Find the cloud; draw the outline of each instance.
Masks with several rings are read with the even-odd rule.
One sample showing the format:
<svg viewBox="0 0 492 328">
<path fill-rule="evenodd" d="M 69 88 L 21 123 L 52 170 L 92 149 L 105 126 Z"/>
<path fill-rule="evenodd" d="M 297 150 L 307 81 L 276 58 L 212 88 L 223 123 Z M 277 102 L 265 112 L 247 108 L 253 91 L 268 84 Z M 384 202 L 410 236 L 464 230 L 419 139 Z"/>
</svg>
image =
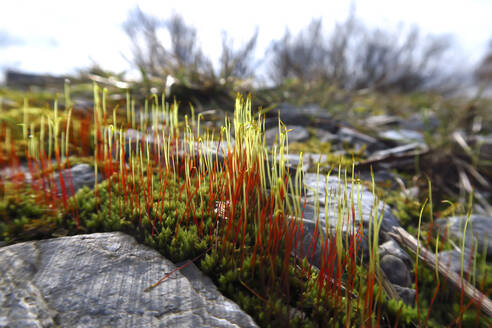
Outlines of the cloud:
<svg viewBox="0 0 492 328">
<path fill-rule="evenodd" d="M 0 48 L 6 48 L 12 46 L 19 45 L 25 43 L 21 39 L 11 35 L 10 33 L 4 30 L 0 30 Z"/>
</svg>

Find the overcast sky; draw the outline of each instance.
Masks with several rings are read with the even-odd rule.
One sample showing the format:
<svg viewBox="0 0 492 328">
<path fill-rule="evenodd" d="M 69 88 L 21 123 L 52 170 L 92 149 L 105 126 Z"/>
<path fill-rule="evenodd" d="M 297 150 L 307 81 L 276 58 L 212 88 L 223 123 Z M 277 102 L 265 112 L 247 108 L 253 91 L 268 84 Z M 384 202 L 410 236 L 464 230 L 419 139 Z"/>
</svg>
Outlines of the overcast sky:
<svg viewBox="0 0 492 328">
<path fill-rule="evenodd" d="M 128 12 L 138 4 L 132 0 L 106 1 L 77 1 L 55 0 L 31 1 L 17 0 L 13 1 L 3 0 L 0 4 L 0 69 L 9 68 L 32 72 L 59 74 L 74 72 L 76 68 L 87 67 L 94 61 L 104 68 L 116 71 L 129 70 L 130 66 L 123 55 L 130 57 L 130 43 L 121 26 L 128 16 Z M 272 40 L 281 38 L 287 28 L 294 33 L 307 26 L 313 18 L 322 17 L 324 27 L 328 31 L 338 22 L 342 22 L 348 15 L 352 1 L 329 0 L 311 1 L 270 1 L 266 0 L 230 1 L 211 0 L 205 1 L 177 0 L 173 1 L 138 1 L 139 5 L 144 12 L 166 19 L 173 13 L 180 13 L 187 23 L 197 28 L 201 46 L 207 56 L 216 60 L 220 54 L 222 31 L 226 31 L 239 44 L 247 40 L 254 32 L 255 28 L 259 26 L 258 49 L 257 54 L 262 55 Z M 401 22 L 406 26 L 417 25 L 426 33 L 454 35 L 456 43 L 456 52 L 464 58 L 463 65 L 470 65 L 482 56 L 492 35 L 492 0 L 405 0 L 355 0 L 356 17 L 371 27 L 394 28 Z"/>
</svg>

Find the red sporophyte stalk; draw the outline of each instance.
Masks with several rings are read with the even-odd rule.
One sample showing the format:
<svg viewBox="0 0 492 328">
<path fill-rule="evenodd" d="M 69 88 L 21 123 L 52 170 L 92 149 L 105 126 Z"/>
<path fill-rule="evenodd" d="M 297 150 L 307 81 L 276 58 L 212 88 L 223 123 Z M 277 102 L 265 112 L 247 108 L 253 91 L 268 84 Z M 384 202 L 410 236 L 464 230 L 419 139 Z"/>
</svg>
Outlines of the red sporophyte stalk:
<svg viewBox="0 0 492 328">
<path fill-rule="evenodd" d="M 54 200 L 50 196 L 53 194 L 50 192 L 46 192 L 47 187 L 48 189 L 49 180 L 49 176 L 47 176 L 47 171 L 45 159 L 45 155 L 44 151 L 40 151 L 40 163 L 41 177 L 42 189 L 46 205 L 54 205 Z"/>
<path fill-rule="evenodd" d="M 77 200 L 75 196 L 75 192 L 73 182 L 72 173 L 71 175 L 71 170 L 68 170 L 69 182 L 69 186 L 74 203 L 74 207 L 72 211 L 72 212 L 74 216 L 76 227 L 76 229 L 80 229 L 79 215 L 78 206 Z M 67 153 L 66 159 L 67 163 L 67 167 L 70 168 L 70 163 L 69 158 Z"/>
<path fill-rule="evenodd" d="M 60 173 L 58 174 L 62 196 L 63 206 L 66 211 L 68 207 L 67 202 L 67 195 L 65 183 L 64 178 L 62 172 L 64 168 L 61 163 L 60 152 L 59 154 L 59 149 L 55 149 L 55 156 L 57 164 L 60 169 Z"/>
<path fill-rule="evenodd" d="M 439 289 L 440 285 L 440 281 L 438 279 L 437 284 L 435 290 L 434 290 L 432 298 L 430 303 L 429 306 L 426 317 L 425 322 L 425 327 L 428 327 L 428 321 L 430 316 L 432 305 L 433 305 Z"/>
</svg>

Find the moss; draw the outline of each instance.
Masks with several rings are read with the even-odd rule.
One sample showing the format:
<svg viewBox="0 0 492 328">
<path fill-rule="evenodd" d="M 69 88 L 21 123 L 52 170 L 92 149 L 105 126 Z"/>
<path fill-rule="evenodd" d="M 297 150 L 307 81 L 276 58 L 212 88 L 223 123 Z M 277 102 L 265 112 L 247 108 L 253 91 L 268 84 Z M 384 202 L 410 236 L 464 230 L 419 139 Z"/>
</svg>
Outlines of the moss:
<svg viewBox="0 0 492 328">
<path fill-rule="evenodd" d="M 306 141 L 302 143 L 298 142 L 289 143 L 289 153 L 305 153 L 322 154 L 327 156 L 327 160 L 319 164 L 323 165 L 321 166 L 340 165 L 344 167 L 349 167 L 352 165 L 353 161 L 352 155 L 338 155 L 334 154 L 331 150 L 332 146 L 330 142 L 320 142 L 318 138 L 313 137 Z M 346 149 L 347 153 L 351 154 L 355 154 L 355 160 L 359 157 L 360 152 L 355 152 L 347 146 Z"/>
<path fill-rule="evenodd" d="M 52 210 L 34 197 L 34 193 L 29 186 L 19 186 L 15 191 L 6 193 L 0 200 L 0 241 L 13 242 L 28 240 L 35 238 L 49 238 L 56 228 L 55 224 L 56 212 Z"/>
<path fill-rule="evenodd" d="M 300 264 L 283 262 L 291 256 L 282 237 L 284 232 L 276 217 L 267 216 L 263 233 L 266 237 L 253 262 L 252 253 L 260 231 L 256 223 L 265 203 L 260 204 L 260 192 L 254 188 L 249 197 L 257 197 L 242 211 L 241 187 L 220 195 L 219 200 L 237 199 L 236 216 L 226 220 L 212 221 L 209 201 L 214 195 L 209 195 L 210 190 L 220 193 L 226 181 L 238 179 L 237 175 L 228 176 L 219 172 L 215 181 L 208 181 L 208 175 L 198 181 L 196 177 L 191 177 L 184 183 L 183 167 L 178 167 L 167 183 L 165 197 L 161 199 L 161 177 L 156 169 L 152 178 L 149 164 L 145 158 L 143 172 L 138 172 L 124 200 L 120 195 L 122 187 L 117 174 L 97 186 L 95 190 L 82 188 L 69 203 L 69 208 L 57 216 L 29 195 L 36 194 L 29 190 L 22 193 L 4 195 L 0 204 L 0 233 L 4 239 L 21 236 L 28 231 L 40 231 L 41 227 L 64 227 L 70 234 L 105 231 L 124 231 L 176 262 L 203 256 L 196 264 L 210 276 L 223 293 L 235 301 L 263 327 L 276 327 L 288 325 L 295 327 L 337 327 L 366 325 L 369 320 L 375 322 L 378 309 L 383 312 L 381 324 L 391 326 L 398 319 L 401 327 L 411 327 L 419 324 L 416 308 L 385 300 L 380 287 L 369 283 L 367 268 L 356 267 L 352 289 L 357 295 L 352 297 L 350 293 L 341 292 L 341 282 L 329 288 L 321 272 L 308 273 L 307 260 Z M 451 323 L 456 317 L 459 310 L 457 297 L 450 294 L 453 289 L 444 284 L 431 308 L 430 327 Z M 375 95 L 355 96 L 351 105 L 331 104 L 332 109 L 341 111 L 351 108 L 355 117 L 384 112 L 386 104 Z M 388 202 L 394 205 L 396 212 L 409 231 L 413 231 L 419 215 L 421 203 L 403 198 L 396 193 L 389 194 Z M 419 304 L 421 312 L 427 314 L 435 285 L 433 272 L 419 266 Z M 306 144 L 290 144 L 289 150 L 330 154 L 331 145 L 311 138 Z M 428 240 L 431 247 L 437 243 L 431 230 L 422 232 L 423 239 Z M 463 322 L 467 325 L 473 322 L 475 309 L 464 312 Z M 374 304 L 366 308 L 364 303 L 369 292 L 374 296 Z M 489 290 L 490 280 L 486 275 L 490 270 L 486 267 L 483 289 Z M 340 164 L 340 158 L 329 155 L 327 164 Z M 342 157 L 342 164 L 352 165 L 353 158 Z M 430 221 L 430 209 L 424 213 L 424 223 Z M 426 101 L 417 97 L 409 103 L 422 104 Z M 240 225 L 242 212 L 248 220 L 245 226 Z M 182 191 L 198 182 L 201 188 Z M 90 163 L 93 159 L 71 159 L 71 164 L 84 160 Z M 450 246 L 444 241 L 440 241 L 440 250 Z M 233 167 L 242 167 L 232 159 Z M 151 198 L 147 194 L 149 188 L 153 188 Z M 255 170 L 245 168 L 246 175 Z M 20 151 L 26 145 L 19 142 Z M 362 149 L 356 156 L 362 158 Z M 347 281 L 347 274 L 340 279 Z M 20 137 L 17 130 L 14 138 Z M 251 180 L 254 185 L 258 180 Z"/>
</svg>

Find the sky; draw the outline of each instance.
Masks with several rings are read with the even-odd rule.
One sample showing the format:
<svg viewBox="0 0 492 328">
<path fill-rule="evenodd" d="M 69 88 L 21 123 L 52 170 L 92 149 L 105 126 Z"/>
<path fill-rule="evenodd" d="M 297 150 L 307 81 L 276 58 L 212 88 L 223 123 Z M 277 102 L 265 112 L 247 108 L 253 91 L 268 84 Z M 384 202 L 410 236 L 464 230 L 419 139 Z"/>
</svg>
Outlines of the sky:
<svg viewBox="0 0 492 328">
<path fill-rule="evenodd" d="M 211 0 L 205 1 L 178 0 L 172 1 L 136 1 L 130 0 L 108 1 L 78 1 L 56 0 L 31 1 L 19 0 L 0 0 L 0 70 L 13 69 L 36 73 L 64 74 L 76 72 L 77 68 L 85 68 L 96 62 L 102 67 L 117 72 L 130 70 L 131 44 L 121 26 L 127 18 L 129 11 L 139 5 L 143 11 L 164 19 L 175 13 L 182 15 L 186 23 L 196 27 L 200 44 L 205 54 L 216 61 L 220 55 L 223 31 L 233 38 L 236 46 L 246 42 L 258 26 L 259 32 L 256 55 L 261 57 L 272 41 L 281 38 L 287 29 L 295 33 L 306 27 L 313 18 L 322 18 L 325 30 L 329 32 L 337 22 L 344 22 L 354 3 L 356 17 L 370 27 L 392 29 L 401 24 L 405 26 L 418 26 L 424 33 L 445 34 L 454 36 L 456 54 L 464 59 L 459 64 L 471 67 L 482 57 L 492 36 L 492 0 L 405 0 L 362 0 L 346 1 L 336 0 L 270 1 L 266 0 L 230 1 Z"/>
</svg>

